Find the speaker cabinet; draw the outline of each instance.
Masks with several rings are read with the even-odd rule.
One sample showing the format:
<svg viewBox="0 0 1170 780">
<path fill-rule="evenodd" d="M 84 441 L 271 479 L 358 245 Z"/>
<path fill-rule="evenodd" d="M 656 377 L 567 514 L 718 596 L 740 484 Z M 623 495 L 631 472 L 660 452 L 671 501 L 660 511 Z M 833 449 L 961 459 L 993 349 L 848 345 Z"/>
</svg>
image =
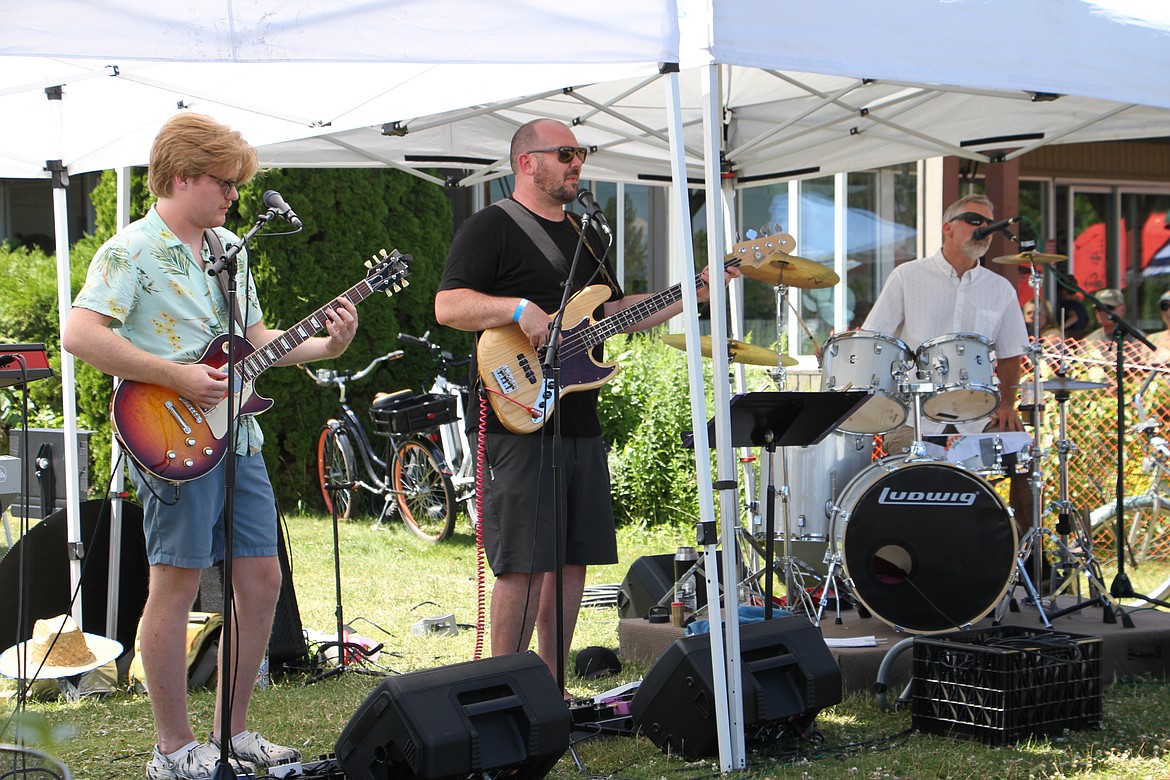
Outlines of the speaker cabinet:
<svg viewBox="0 0 1170 780">
<path fill-rule="evenodd" d="M 386 678 L 359 708 L 339 736 L 335 746 L 336 759 L 350 780 L 439 780 L 462 778 L 492 770 L 505 769 L 510 780 L 538 780 L 546 775 L 569 747 L 571 714 L 554 679 L 540 658 L 531 652 L 478 660 Z"/>
<path fill-rule="evenodd" d="M 840 669 L 816 627 L 803 617 L 793 616 L 740 626 L 743 713 L 745 738 L 749 742 L 775 738 L 778 731 L 804 734 L 813 724 L 820 709 L 841 702 L 842 685 Z M 677 639 L 647 673 L 630 706 L 636 727 L 665 752 L 691 759 L 718 754 L 718 745 L 712 677 L 710 637 L 706 634 Z"/>
<path fill-rule="evenodd" d="M 620 587 L 617 600 L 619 618 L 645 618 L 651 607 L 656 606 L 663 596 L 674 590 L 673 553 L 648 556 L 641 556 L 634 561 Z"/>
</svg>

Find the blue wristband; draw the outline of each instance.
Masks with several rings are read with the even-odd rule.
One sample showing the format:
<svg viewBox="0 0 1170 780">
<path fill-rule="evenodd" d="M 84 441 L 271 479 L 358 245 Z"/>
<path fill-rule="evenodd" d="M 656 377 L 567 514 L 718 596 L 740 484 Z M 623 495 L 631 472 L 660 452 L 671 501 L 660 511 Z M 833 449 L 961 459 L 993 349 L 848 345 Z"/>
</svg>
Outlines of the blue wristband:
<svg viewBox="0 0 1170 780">
<path fill-rule="evenodd" d="M 512 316 L 512 321 L 517 324 L 525 308 L 528 304 L 529 300 L 525 298 L 521 298 L 516 307 Z"/>
</svg>

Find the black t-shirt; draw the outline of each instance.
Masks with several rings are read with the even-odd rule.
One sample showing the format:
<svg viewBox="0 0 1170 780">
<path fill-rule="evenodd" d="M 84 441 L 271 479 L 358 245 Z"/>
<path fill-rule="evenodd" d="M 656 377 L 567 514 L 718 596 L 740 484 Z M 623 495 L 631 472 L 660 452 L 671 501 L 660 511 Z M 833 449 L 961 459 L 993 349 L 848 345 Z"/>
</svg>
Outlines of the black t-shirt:
<svg viewBox="0 0 1170 780">
<path fill-rule="evenodd" d="M 518 224 L 502 208 L 490 206 L 475 214 L 464 223 L 454 237 L 439 290 L 468 289 L 494 296 L 527 298 L 551 316 L 561 305 L 565 272 L 557 270 Z M 568 436 L 597 436 L 602 432 L 596 412 L 598 389 L 562 394 L 559 404 L 562 434 Z M 603 257 L 604 246 L 592 229 L 585 233 L 593 250 L 582 248 L 573 286 L 574 293 L 588 285 L 607 284 L 611 290 L 610 302 L 624 297 L 607 262 L 605 274 L 599 273 L 598 257 Z M 578 243 L 580 220 L 573 214 L 558 223 L 534 216 L 564 255 L 566 266 L 571 262 Z M 488 430 L 493 432 L 507 431 L 488 407 Z M 474 358 L 469 373 L 475 385 L 478 377 Z M 602 360 L 602 347 L 597 347 L 594 357 Z M 595 320 L 601 316 L 600 308 L 594 315 Z M 551 416 L 545 426 L 554 424 Z M 566 328 L 576 324 L 564 322 Z"/>
</svg>

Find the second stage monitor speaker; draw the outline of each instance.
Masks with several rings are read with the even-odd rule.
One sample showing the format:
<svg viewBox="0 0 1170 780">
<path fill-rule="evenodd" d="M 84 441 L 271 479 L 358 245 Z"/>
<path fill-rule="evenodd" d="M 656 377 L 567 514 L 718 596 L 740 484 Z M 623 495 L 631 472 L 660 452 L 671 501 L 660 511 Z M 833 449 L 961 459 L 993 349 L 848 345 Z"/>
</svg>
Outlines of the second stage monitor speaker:
<svg viewBox="0 0 1170 780">
<path fill-rule="evenodd" d="M 790 616 L 740 626 L 740 635 L 744 731 L 747 742 L 772 738 L 779 732 L 804 734 L 812 727 L 819 710 L 842 701 L 842 680 L 840 670 L 817 627 L 801 616 Z M 663 654 L 644 679 L 631 704 L 634 723 L 659 749 L 690 759 L 717 755 L 718 743 L 709 634 L 678 638 Z"/>
</svg>

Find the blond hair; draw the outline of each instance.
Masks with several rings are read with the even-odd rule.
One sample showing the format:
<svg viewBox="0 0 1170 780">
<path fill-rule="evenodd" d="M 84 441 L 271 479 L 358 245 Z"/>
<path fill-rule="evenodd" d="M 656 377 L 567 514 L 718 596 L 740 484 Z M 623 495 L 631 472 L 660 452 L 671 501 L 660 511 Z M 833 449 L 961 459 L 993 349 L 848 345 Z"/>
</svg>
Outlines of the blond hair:
<svg viewBox="0 0 1170 780">
<path fill-rule="evenodd" d="M 155 197 L 170 197 L 176 177 L 209 174 L 213 171 L 220 173 L 234 172 L 230 179 L 240 184 L 247 183 L 260 169 L 258 154 L 240 133 L 206 115 L 184 112 L 169 119 L 159 131 L 151 147 L 148 175 L 148 187 Z"/>
</svg>

